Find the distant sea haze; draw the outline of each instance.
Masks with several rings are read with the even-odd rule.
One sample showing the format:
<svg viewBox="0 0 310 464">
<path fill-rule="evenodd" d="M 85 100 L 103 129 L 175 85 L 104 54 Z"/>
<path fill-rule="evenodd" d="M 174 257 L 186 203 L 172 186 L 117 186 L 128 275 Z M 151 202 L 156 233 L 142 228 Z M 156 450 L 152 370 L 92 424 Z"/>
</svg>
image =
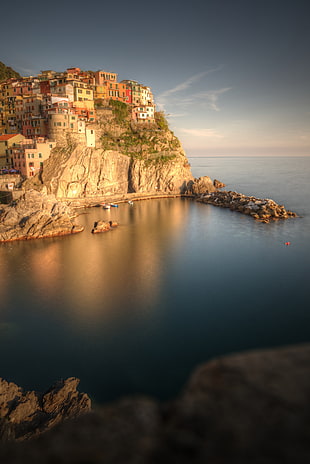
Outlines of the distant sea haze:
<svg viewBox="0 0 310 464">
<path fill-rule="evenodd" d="M 245 215 L 186 199 L 169 199 L 142 201 L 105 210 L 101 208 L 88 209 L 78 220 L 85 226 L 84 232 L 75 236 L 2 244 L 0 248 L 0 348 L 2 353 L 1 376 L 28 389 L 43 390 L 59 379 L 74 376 L 81 378 L 81 390 L 85 391 L 97 402 L 111 401 L 125 395 L 141 393 L 164 399 L 174 397 L 180 390 L 195 366 L 216 356 L 242 350 L 310 341 L 310 317 L 307 309 L 310 251 L 310 191 L 309 186 L 310 158 L 189 158 L 194 176 L 208 175 L 227 183 L 227 189 L 263 198 L 270 198 L 299 214 L 299 218 L 265 224 L 260 223 Z M 100 219 L 118 221 L 119 228 L 104 234 L 91 234 L 93 223 Z"/>
</svg>

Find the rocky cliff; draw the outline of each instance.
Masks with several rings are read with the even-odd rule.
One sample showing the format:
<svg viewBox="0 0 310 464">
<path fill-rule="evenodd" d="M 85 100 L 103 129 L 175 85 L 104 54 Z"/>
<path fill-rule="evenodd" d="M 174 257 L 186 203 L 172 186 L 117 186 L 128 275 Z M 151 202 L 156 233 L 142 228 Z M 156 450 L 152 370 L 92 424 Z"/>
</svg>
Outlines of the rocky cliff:
<svg viewBox="0 0 310 464">
<path fill-rule="evenodd" d="M 161 404 L 149 398 L 127 398 L 113 404 L 95 408 L 93 412 L 83 415 L 74 421 L 66 421 L 37 439 L 26 443 L 6 445 L 0 448 L 0 461 L 7 464 L 58 463 L 74 464 L 78 463 L 101 464 L 147 464 L 168 463 L 191 464 L 304 464 L 310 460 L 310 431 L 309 427 L 310 409 L 310 344 L 277 349 L 249 352 L 219 358 L 200 366 L 192 375 L 183 392 L 175 400 L 165 404 Z"/>
<path fill-rule="evenodd" d="M 34 180 L 29 180 L 26 184 L 39 189 L 43 184 L 47 189 L 48 193 L 54 194 L 58 199 L 79 199 L 123 195 L 129 193 L 153 193 L 182 194 L 190 191 L 194 180 L 188 161 L 179 141 L 169 129 L 162 115 L 157 116 L 157 123 L 151 124 L 135 124 L 131 121 L 124 106 L 121 113 L 118 107 L 97 111 L 97 122 L 91 126 L 96 135 L 96 147 L 89 147 L 73 134 L 65 134 L 61 139 L 49 158 L 44 164 L 43 173 Z M 209 178 L 208 183 L 210 191 L 216 190 Z"/>
<path fill-rule="evenodd" d="M 33 190 L 28 190 L 20 198 L 7 205 L 3 205 L 0 209 L 0 242 L 47 237 L 59 236 L 81 232 L 84 228 L 75 223 L 76 213 L 68 206 L 64 203 L 58 202 L 54 195 L 40 192 Z"/>
</svg>

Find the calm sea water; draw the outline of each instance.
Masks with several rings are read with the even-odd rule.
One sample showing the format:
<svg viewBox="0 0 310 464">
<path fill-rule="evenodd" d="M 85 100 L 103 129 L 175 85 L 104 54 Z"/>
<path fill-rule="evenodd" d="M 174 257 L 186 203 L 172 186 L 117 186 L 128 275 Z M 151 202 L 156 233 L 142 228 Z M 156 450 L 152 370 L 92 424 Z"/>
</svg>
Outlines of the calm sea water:
<svg viewBox="0 0 310 464">
<path fill-rule="evenodd" d="M 310 244 L 310 158 L 189 158 L 195 177 L 206 175 L 224 181 L 229 189 L 266 198 L 272 198 L 303 217 L 269 224 L 258 223 L 245 215 L 183 199 L 167 199 L 136 202 L 133 207 L 125 203 L 108 211 L 97 208 L 87 210 L 79 219 L 86 231 L 75 236 L 0 245 L 0 376 L 29 389 L 43 390 L 60 378 L 77 375 L 81 380 L 81 390 L 87 391 L 95 402 L 109 401 L 128 394 L 148 394 L 161 399 L 168 399 L 180 391 L 195 366 L 218 355 L 249 349 L 310 341 L 309 290 Z M 110 233 L 94 235 L 90 233 L 94 221 L 100 219 L 115 219 L 121 225 Z"/>
</svg>

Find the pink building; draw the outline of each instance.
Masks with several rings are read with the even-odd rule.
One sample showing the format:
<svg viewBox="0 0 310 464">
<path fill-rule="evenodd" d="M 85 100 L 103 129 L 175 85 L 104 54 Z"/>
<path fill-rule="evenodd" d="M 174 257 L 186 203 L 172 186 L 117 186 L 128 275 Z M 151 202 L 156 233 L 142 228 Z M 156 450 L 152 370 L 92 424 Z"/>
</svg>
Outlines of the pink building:
<svg viewBox="0 0 310 464">
<path fill-rule="evenodd" d="M 21 142 L 12 150 L 12 154 L 13 164 L 14 169 L 19 170 L 22 175 L 26 177 L 32 177 L 43 170 L 43 165 L 44 161 L 48 159 L 50 155 L 52 148 L 56 147 L 56 143 L 48 140 L 44 140 L 44 138 L 39 138 L 34 140 L 32 139 L 26 139 Z"/>
</svg>

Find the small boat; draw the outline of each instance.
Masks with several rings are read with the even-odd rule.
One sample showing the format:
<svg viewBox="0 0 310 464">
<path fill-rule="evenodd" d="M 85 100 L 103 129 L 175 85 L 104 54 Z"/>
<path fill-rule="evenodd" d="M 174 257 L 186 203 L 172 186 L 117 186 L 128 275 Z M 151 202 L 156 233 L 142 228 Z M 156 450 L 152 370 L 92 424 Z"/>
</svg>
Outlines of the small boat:
<svg viewBox="0 0 310 464">
<path fill-rule="evenodd" d="M 118 207 L 118 204 L 111 203 L 110 206 L 113 207 Z"/>
<path fill-rule="evenodd" d="M 107 203 L 103 204 L 103 209 L 110 209 L 111 205 L 109 204 L 105 204 Z"/>
<path fill-rule="evenodd" d="M 133 201 L 129 200 L 128 203 L 129 205 L 133 205 Z"/>
</svg>

